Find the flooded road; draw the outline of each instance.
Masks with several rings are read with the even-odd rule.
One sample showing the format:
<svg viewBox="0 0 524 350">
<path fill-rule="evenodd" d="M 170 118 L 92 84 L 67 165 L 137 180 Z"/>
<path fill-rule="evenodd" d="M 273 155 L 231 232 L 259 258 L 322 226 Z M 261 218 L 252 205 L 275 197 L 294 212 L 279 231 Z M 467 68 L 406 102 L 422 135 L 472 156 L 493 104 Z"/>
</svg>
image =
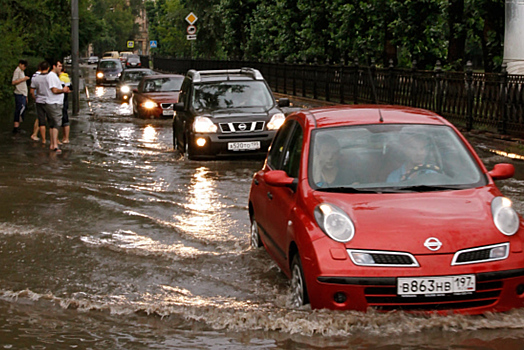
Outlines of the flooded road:
<svg viewBox="0 0 524 350">
<path fill-rule="evenodd" d="M 94 70 L 85 70 L 90 100 L 89 105 L 82 93 L 81 115 L 71 118 L 71 143 L 63 146 L 61 155 L 53 154 L 45 147 L 29 138 L 30 122 L 24 123 L 25 135 L 11 135 L 11 114 L 3 113 L 0 119 L 0 207 L 0 349 L 418 349 L 524 349 L 524 310 L 480 316 L 423 316 L 394 312 L 389 314 L 300 310 L 289 308 L 288 281 L 264 251 L 250 249 L 247 203 L 252 174 L 262 166 L 262 160 L 190 161 L 173 152 L 171 121 L 140 121 L 132 117 L 128 108 L 116 104 L 114 87 L 94 87 Z M 518 211 L 524 214 L 524 167 L 522 161 L 513 161 L 517 168 L 517 177 L 499 183 L 504 193 L 514 200 Z M 491 145 L 475 143 L 489 169 L 495 163 L 509 160 L 488 151 Z"/>
</svg>

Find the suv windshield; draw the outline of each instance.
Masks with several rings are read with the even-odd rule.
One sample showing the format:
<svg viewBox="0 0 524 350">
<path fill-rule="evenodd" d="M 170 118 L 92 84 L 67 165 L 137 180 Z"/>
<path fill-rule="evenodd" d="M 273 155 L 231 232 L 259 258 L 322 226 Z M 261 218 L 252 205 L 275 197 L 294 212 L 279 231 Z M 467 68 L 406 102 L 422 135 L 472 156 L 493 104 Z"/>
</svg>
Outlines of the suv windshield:
<svg viewBox="0 0 524 350">
<path fill-rule="evenodd" d="M 260 81 L 228 81 L 224 82 L 217 82 L 195 85 L 193 93 L 193 99 L 192 104 L 196 110 L 219 109 L 247 107 L 262 107 L 265 109 L 270 109 L 274 103 L 271 95 L 265 83 Z"/>
<path fill-rule="evenodd" d="M 425 125 L 404 125 L 386 124 L 384 125 L 368 125 L 320 129 L 313 133 L 312 150 L 309 162 L 309 177 L 311 186 L 319 190 L 336 191 L 362 191 L 369 190 L 381 192 L 426 191 L 471 188 L 481 186 L 487 183 L 485 178 L 469 151 L 454 131 L 447 126 Z"/>
</svg>

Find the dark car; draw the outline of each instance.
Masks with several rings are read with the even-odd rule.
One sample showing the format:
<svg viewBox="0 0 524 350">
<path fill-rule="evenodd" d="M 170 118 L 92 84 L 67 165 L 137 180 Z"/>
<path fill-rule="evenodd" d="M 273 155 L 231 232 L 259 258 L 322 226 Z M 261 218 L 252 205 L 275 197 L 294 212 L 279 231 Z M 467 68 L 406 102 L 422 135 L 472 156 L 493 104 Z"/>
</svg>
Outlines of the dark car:
<svg viewBox="0 0 524 350">
<path fill-rule="evenodd" d="M 87 59 L 87 63 L 90 64 L 96 64 L 100 61 L 99 60 L 98 56 L 91 56 Z"/>
<path fill-rule="evenodd" d="M 247 155 L 265 155 L 270 144 L 275 134 L 285 119 L 285 115 L 281 107 L 289 107 L 289 99 L 282 99 L 277 103 L 268 85 L 259 71 L 251 68 L 244 68 L 232 70 L 200 71 L 190 70 L 185 77 L 179 103 L 175 105 L 176 113 L 173 124 L 173 131 L 174 147 L 184 153 L 187 151 L 189 159 L 202 158 L 214 158 L 218 156 Z"/>
<path fill-rule="evenodd" d="M 133 94 L 132 103 L 134 116 L 142 118 L 156 118 L 167 117 L 172 118 L 174 114 L 174 105 L 178 100 L 180 90 L 184 77 L 183 75 L 169 74 L 160 74 L 154 75 L 144 76 L 136 89 L 133 89 Z"/>
<path fill-rule="evenodd" d="M 130 99 L 133 93 L 133 89 L 137 88 L 139 84 L 143 77 L 156 74 L 155 72 L 150 69 L 146 68 L 133 68 L 124 70 L 121 76 L 116 84 L 116 98 L 121 101 L 126 102 Z"/>
<path fill-rule="evenodd" d="M 99 61 L 96 71 L 96 84 L 98 85 L 106 83 L 115 83 L 120 77 L 123 71 L 122 65 L 119 59 L 103 59 Z"/>
<path fill-rule="evenodd" d="M 126 68 L 136 68 L 141 67 L 141 61 L 139 56 L 137 55 L 128 55 L 126 56 L 126 60 L 125 62 Z"/>
</svg>

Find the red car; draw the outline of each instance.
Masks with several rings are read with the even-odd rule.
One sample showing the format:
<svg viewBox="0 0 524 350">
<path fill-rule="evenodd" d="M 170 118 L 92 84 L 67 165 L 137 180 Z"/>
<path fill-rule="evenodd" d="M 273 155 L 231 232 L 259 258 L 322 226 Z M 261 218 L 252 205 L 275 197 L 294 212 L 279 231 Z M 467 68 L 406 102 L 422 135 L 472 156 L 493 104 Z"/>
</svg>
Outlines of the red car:
<svg viewBox="0 0 524 350">
<path fill-rule="evenodd" d="M 249 196 L 249 211 L 251 223 L 251 244 L 256 247 L 262 245 L 290 279 L 293 304 L 297 307 L 310 302 L 312 308 L 365 311 L 371 308 L 384 311 L 398 309 L 415 312 L 426 311 L 441 313 L 453 312 L 475 314 L 491 311 L 504 311 L 524 305 L 524 231 L 521 218 L 512 207 L 511 200 L 502 195 L 494 181 L 513 177 L 514 167 L 510 164 L 498 164 L 489 172 L 472 147 L 455 127 L 437 114 L 425 110 L 390 106 L 362 106 L 328 107 L 296 112 L 287 117 L 274 139 L 263 168 L 254 175 Z"/>
<path fill-rule="evenodd" d="M 133 89 L 132 104 L 134 116 L 142 118 L 159 118 L 164 117 L 173 118 L 174 114 L 174 104 L 178 102 L 179 94 L 184 75 L 166 74 L 160 75 L 151 75 L 143 77 L 137 88 Z"/>
</svg>

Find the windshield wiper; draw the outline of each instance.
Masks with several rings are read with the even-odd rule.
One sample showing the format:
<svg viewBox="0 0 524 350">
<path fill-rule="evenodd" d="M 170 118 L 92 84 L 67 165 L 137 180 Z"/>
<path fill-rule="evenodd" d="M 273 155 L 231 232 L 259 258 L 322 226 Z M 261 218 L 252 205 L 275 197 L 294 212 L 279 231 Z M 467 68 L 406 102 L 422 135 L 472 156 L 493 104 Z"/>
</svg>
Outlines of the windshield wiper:
<svg viewBox="0 0 524 350">
<path fill-rule="evenodd" d="M 362 189 L 351 187 L 341 186 L 339 187 L 338 187 L 317 188 L 318 191 L 330 192 L 343 193 L 379 193 L 382 191 L 378 191 L 369 189 Z"/>
<path fill-rule="evenodd" d="M 412 186 L 408 186 L 392 187 L 391 190 L 394 191 L 405 192 L 403 191 L 416 192 L 423 192 L 438 191 L 457 190 L 462 189 L 465 187 L 458 185 L 450 185 L 446 186 L 438 185 L 414 185 Z"/>
</svg>

